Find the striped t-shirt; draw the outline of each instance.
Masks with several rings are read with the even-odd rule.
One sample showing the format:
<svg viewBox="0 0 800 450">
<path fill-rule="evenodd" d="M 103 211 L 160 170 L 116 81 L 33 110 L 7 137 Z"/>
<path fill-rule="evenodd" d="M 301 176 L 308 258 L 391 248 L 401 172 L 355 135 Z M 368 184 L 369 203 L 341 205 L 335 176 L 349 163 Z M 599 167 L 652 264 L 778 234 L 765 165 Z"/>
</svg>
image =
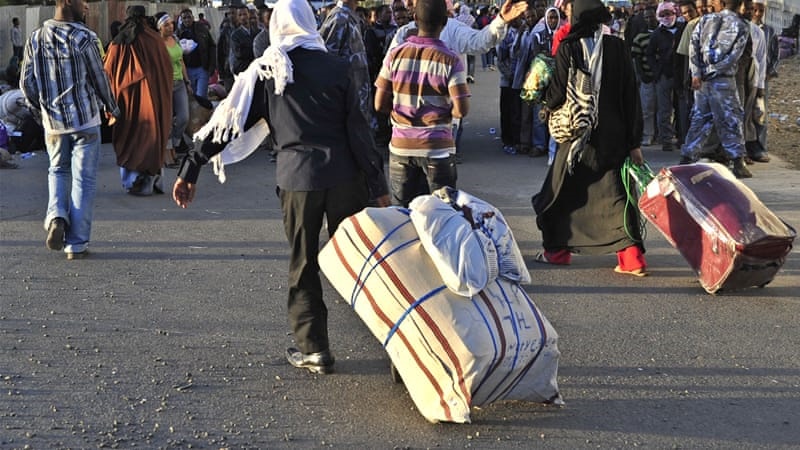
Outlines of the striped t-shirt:
<svg viewBox="0 0 800 450">
<path fill-rule="evenodd" d="M 410 36 L 404 43 L 392 49 L 386 58 L 375 83 L 375 87 L 393 92 L 393 105 L 390 117 L 393 127 L 392 136 L 389 148 L 392 153 L 401 156 L 428 157 L 443 157 L 455 152 L 455 145 L 452 133 L 452 99 L 470 96 L 466 81 L 466 71 L 461 58 L 453 52 L 439 39 L 427 37 Z"/>
</svg>

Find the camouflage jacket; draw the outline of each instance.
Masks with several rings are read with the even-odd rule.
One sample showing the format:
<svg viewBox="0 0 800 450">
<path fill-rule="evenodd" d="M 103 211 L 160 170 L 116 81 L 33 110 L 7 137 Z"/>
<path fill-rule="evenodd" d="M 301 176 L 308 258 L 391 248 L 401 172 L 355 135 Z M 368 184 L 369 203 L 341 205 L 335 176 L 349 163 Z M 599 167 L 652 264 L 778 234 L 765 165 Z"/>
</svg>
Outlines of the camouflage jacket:
<svg viewBox="0 0 800 450">
<path fill-rule="evenodd" d="M 721 76 L 732 77 L 736 75 L 738 64 L 748 42 L 750 32 L 748 24 L 732 11 L 725 9 L 718 13 L 709 14 L 702 17 L 693 31 L 691 39 L 689 67 L 692 77 L 699 77 L 706 80 Z"/>
</svg>

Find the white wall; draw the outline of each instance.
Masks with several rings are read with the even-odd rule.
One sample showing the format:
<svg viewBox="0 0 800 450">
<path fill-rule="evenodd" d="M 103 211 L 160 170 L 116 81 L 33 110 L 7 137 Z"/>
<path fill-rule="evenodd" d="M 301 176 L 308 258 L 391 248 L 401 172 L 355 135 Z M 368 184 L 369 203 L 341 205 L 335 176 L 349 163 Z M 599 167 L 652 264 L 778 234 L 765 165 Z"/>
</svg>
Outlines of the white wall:
<svg viewBox="0 0 800 450">
<path fill-rule="evenodd" d="M 800 14 L 800 0 L 766 0 L 767 6 L 767 11 L 766 22 L 777 30 L 776 32 L 780 33 L 782 28 L 788 27 L 791 23 L 792 16 L 795 14 Z"/>
</svg>

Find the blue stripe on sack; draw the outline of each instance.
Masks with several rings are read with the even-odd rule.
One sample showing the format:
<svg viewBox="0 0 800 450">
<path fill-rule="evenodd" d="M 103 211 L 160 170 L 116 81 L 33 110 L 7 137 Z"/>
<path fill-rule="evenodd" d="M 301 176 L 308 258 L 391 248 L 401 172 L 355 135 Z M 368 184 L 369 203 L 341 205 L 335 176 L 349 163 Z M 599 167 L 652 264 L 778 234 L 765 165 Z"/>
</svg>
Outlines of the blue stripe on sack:
<svg viewBox="0 0 800 450">
<path fill-rule="evenodd" d="M 498 356 L 498 350 L 496 336 L 492 329 L 492 325 L 478 303 L 473 296 L 472 302 L 478 312 L 483 320 L 486 327 L 489 333 L 493 347 L 492 363 L 488 366 L 490 367 L 494 366 Z M 480 390 L 482 386 L 491 375 L 492 375 L 493 371 L 487 371 L 484 376 L 473 391 L 473 395 Z"/>
<path fill-rule="evenodd" d="M 538 359 L 544 348 L 547 340 L 547 335 L 540 312 L 533 301 L 530 298 L 525 291 L 520 288 L 520 290 L 525 298 L 535 317 L 540 333 L 540 345 L 538 350 L 526 367 L 516 378 L 509 387 L 504 390 L 501 396 L 505 395 L 508 391 L 514 388 L 519 382 L 529 371 Z"/>
<path fill-rule="evenodd" d="M 362 281 L 362 275 L 370 260 L 380 247 L 384 243 L 396 232 L 412 220 L 409 219 L 390 230 L 374 247 L 366 257 L 358 274 L 350 299 L 351 306 L 355 307 L 355 300 L 357 295 L 360 290 L 359 288 L 365 283 L 367 278 L 374 268 L 375 266 L 371 268 L 367 276 Z M 384 257 L 381 261 L 386 258 Z"/>
<path fill-rule="evenodd" d="M 512 367 L 499 383 L 492 390 L 487 398 L 491 398 L 495 393 L 508 378 L 516 367 L 517 361 L 520 351 L 520 337 L 518 328 L 515 320 L 511 320 L 513 334 L 517 342 L 516 349 L 512 362 Z M 514 312 L 510 301 L 509 300 L 508 296 L 499 281 L 495 279 L 495 283 L 500 290 L 502 296 L 506 303 L 512 319 L 515 319 Z M 488 402 L 489 404 L 502 396 L 502 392 Z M 503 392 L 507 390 L 508 389 L 504 389 Z"/>
<path fill-rule="evenodd" d="M 417 300 L 409 306 L 396 322 L 389 332 L 383 344 L 383 347 L 386 348 L 390 339 L 391 339 L 396 332 L 400 325 L 404 320 L 410 313 L 412 311 L 423 302 L 429 299 L 447 287 L 443 285 L 429 292 Z"/>
<path fill-rule="evenodd" d="M 362 281 L 360 272 L 359 275 L 351 300 L 351 305 L 355 310 L 355 303 L 357 298 L 366 282 L 367 278 L 390 256 L 414 243 L 420 240 L 417 238 L 405 242 L 397 246 L 388 253 L 375 262 L 369 270 Z M 368 256 L 367 261 L 370 260 Z"/>
</svg>

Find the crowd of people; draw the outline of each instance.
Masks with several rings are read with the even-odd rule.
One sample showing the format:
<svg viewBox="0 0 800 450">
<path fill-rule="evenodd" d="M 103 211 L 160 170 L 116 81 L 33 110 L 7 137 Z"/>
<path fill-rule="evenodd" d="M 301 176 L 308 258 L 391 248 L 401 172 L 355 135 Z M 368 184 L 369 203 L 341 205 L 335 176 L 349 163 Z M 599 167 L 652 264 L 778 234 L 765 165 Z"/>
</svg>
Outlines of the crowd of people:
<svg viewBox="0 0 800 450">
<path fill-rule="evenodd" d="M 129 6 L 125 20 L 112 25 L 112 39 L 105 47 L 83 23 L 89 5 L 83 0 L 57 0 L 55 16 L 28 37 L 21 64 L 20 85 L 28 105 L 40 114 L 50 160 L 46 246 L 76 260 L 88 254 L 102 126 L 112 126 L 112 141 L 124 191 L 138 197 L 166 192 L 161 180 L 165 166 L 179 169 L 172 196 L 184 208 L 194 200 L 200 168 L 210 161 L 221 167 L 238 142 L 247 141 L 244 157 L 266 139 L 276 155 L 277 190 L 287 239 L 290 244 L 288 313 L 297 346 L 289 349 L 286 356 L 291 365 L 326 374 L 333 366 L 317 258 L 320 232 L 325 218 L 331 235 L 343 219 L 368 205 L 407 207 L 413 198 L 445 186 L 456 188 L 460 138 L 469 109 L 470 85 L 476 82 L 474 57 L 480 56 L 483 70 L 499 70 L 501 147 L 506 154 L 548 155 L 549 173 L 532 201 L 544 244 L 536 262 L 569 265 L 573 254 L 617 254 L 616 272 L 639 277 L 647 274 L 638 213 L 625 207 L 627 196 L 619 174 L 624 163 L 644 164 L 642 147 L 658 143 L 665 152 L 680 148 L 681 165 L 705 158 L 729 162 L 736 177 L 751 177 L 747 163 L 768 161 L 766 130 L 768 80 L 776 75 L 778 54 L 775 31 L 764 23 L 764 0 L 682 0 L 679 4 L 641 0 L 631 12 L 606 6 L 600 0 L 506 1 L 501 7 L 476 9 L 448 0 L 398 0 L 366 11 L 356 0 L 343 0 L 314 12 L 306 0 L 282 0 L 261 10 L 243 3 L 232 6 L 214 40 L 208 22 L 186 9 L 176 16 L 161 12 L 147 17 L 144 6 Z M 591 124 L 570 140 L 555 140 L 547 122 L 568 100 L 575 70 L 585 72 L 593 86 Z M 209 97 L 214 85 L 222 85 L 223 99 L 195 145 L 186 131 L 192 101 Z M 551 60 L 552 80 L 538 102 L 523 101 L 520 95 L 534 58 Z"/>
<path fill-rule="evenodd" d="M 752 176 L 746 164 L 769 161 L 766 131 L 768 85 L 770 79 L 776 76 L 779 59 L 778 33 L 765 22 L 765 0 L 748 0 L 723 3 L 717 0 L 683 0 L 678 3 L 667 1 L 643 0 L 633 5 L 632 11 L 609 6 L 609 19 L 602 24 L 604 33 L 622 38 L 633 61 L 643 117 L 642 146 L 660 145 L 663 151 L 681 150 L 676 163 L 686 164 L 705 158 L 729 164 L 737 177 L 744 178 Z M 521 103 L 517 95 L 533 58 L 540 53 L 555 57 L 559 35 L 568 34 L 570 1 L 560 2 L 557 10 L 545 10 L 545 2 L 534 0 L 527 15 L 512 27 L 497 49 L 501 71 L 501 123 L 503 150 L 511 154 L 521 153 L 533 156 L 550 155 L 549 164 L 553 162 L 554 142 L 547 142 L 547 125 L 537 114 L 542 105 Z M 724 24 L 727 44 L 721 44 L 718 34 Z"/>
</svg>

